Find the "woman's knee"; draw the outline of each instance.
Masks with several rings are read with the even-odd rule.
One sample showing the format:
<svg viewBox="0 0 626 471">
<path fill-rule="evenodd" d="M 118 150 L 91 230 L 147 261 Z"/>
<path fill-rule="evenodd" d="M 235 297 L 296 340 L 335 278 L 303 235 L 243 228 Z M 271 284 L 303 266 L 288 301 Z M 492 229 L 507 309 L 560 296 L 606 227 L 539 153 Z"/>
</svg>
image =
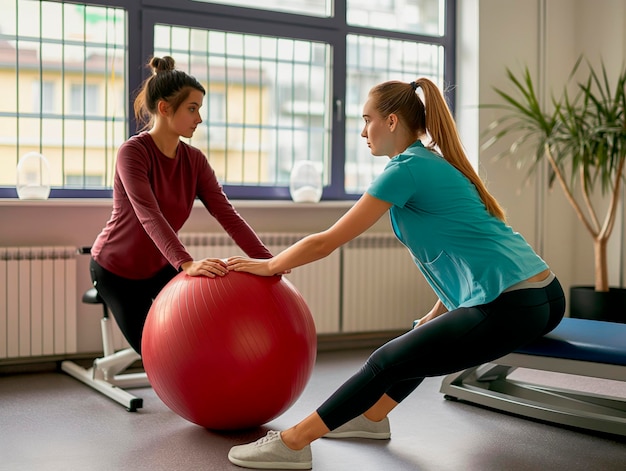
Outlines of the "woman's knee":
<svg viewBox="0 0 626 471">
<path fill-rule="evenodd" d="M 415 357 L 415 354 L 412 353 L 411 343 L 409 342 L 407 336 L 411 333 L 409 333 L 388 342 L 373 352 L 366 363 L 371 368 L 374 373 L 379 373 L 390 369 L 391 368 L 396 367 L 400 364 Z"/>
</svg>

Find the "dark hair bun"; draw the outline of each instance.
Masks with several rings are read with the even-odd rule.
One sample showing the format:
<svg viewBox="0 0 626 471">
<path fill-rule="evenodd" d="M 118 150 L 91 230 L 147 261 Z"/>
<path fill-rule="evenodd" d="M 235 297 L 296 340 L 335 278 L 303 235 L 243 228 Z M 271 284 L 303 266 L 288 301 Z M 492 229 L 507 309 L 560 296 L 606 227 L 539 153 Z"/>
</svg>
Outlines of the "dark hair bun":
<svg viewBox="0 0 626 471">
<path fill-rule="evenodd" d="M 164 58 L 154 57 L 150 60 L 149 66 L 153 69 L 153 73 L 157 74 L 161 72 L 165 72 L 169 71 L 174 70 L 175 66 L 175 62 L 173 58 L 169 56 L 162 57 Z"/>
</svg>

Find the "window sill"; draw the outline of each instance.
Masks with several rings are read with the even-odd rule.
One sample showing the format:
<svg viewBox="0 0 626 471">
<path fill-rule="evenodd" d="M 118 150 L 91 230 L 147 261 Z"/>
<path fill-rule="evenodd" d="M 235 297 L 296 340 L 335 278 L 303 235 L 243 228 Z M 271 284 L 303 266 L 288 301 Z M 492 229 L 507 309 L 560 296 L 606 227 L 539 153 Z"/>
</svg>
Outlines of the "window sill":
<svg viewBox="0 0 626 471">
<path fill-rule="evenodd" d="M 327 201 L 322 201 L 318 203 L 298 203 L 288 200 L 236 200 L 230 200 L 236 208 L 240 208 L 287 209 L 347 209 L 351 207 L 355 204 L 355 200 Z M 20 206 L 27 207 L 110 207 L 112 204 L 112 199 L 108 198 L 91 198 L 87 199 L 73 198 L 56 198 L 44 200 L 24 200 L 9 198 L 0 198 L 0 207 L 16 207 Z M 202 203 L 198 200 L 196 200 L 193 207 L 203 207 Z"/>
</svg>

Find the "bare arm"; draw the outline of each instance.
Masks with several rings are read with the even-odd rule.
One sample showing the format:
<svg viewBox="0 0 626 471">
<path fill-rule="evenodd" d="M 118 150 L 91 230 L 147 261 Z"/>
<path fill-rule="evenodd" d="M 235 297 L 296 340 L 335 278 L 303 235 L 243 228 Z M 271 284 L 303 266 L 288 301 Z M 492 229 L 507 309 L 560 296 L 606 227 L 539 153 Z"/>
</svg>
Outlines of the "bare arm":
<svg viewBox="0 0 626 471">
<path fill-rule="evenodd" d="M 414 329 L 437 317 L 449 311 L 447 309 L 443 304 L 438 298 L 438 300 L 428 314 L 423 317 L 415 324 Z"/>
<path fill-rule="evenodd" d="M 291 269 L 326 257 L 339 247 L 353 239 L 368 229 L 384 214 L 389 210 L 392 204 L 376 198 L 366 193 L 358 201 L 353 207 L 332 226 L 325 231 L 309 235 L 270 259 L 264 260 L 252 259 L 238 256 L 229 258 L 227 263 L 230 271 L 242 271 L 267 276 L 283 273 Z"/>
</svg>

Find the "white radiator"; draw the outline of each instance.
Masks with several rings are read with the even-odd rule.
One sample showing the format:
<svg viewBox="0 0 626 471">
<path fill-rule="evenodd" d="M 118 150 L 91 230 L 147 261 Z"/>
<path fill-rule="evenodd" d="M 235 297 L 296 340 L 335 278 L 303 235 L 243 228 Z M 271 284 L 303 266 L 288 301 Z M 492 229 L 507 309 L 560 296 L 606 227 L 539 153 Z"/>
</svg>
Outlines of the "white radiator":
<svg viewBox="0 0 626 471">
<path fill-rule="evenodd" d="M 0 359 L 6 359 L 75 353 L 77 349 L 77 332 L 76 247 L 0 247 Z"/>
<path fill-rule="evenodd" d="M 338 251 L 326 258 L 315 263 L 294 269 L 287 277 L 304 297 L 314 318 L 318 333 L 334 333 L 340 331 L 340 255 Z M 211 257 L 224 258 L 235 255 L 244 255 L 243 251 L 237 246 L 227 234 L 180 233 L 180 239 L 194 258 L 200 258 Z M 288 233 L 258 233 L 259 237 L 272 253 L 275 255 L 301 238 L 306 234 Z"/>
<path fill-rule="evenodd" d="M 303 295 L 313 315 L 318 333 L 364 332 L 409 329 L 413 320 L 425 314 L 434 304 L 435 298 L 407 251 L 392 234 L 364 234 L 324 259 L 295 269 L 287 277 Z M 180 238 L 194 258 L 213 257 L 222 258 L 242 253 L 227 234 L 180 233 Z M 301 238 L 306 234 L 284 233 L 258 233 L 271 252 L 276 254 Z"/>
<path fill-rule="evenodd" d="M 373 234 L 359 237 L 342 247 L 342 332 L 351 332 L 397 330 L 410 329 L 414 320 L 423 316 L 431 309 L 436 299 L 434 293 L 422 276 L 407 249 L 391 234 Z"/>
</svg>

